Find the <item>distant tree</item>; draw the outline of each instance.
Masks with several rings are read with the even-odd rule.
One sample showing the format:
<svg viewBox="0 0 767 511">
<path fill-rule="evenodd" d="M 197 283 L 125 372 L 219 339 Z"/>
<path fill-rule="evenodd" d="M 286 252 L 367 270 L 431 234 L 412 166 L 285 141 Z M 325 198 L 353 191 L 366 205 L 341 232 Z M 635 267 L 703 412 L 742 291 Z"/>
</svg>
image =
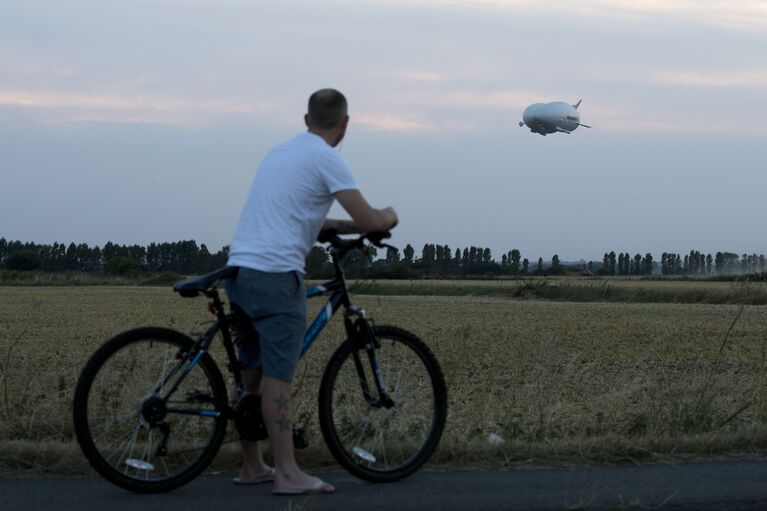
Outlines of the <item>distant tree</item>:
<svg viewBox="0 0 767 511">
<path fill-rule="evenodd" d="M 400 261 L 399 249 L 395 247 L 393 248 L 389 247 L 391 248 L 387 248 L 386 255 L 386 259 L 387 263 L 394 264 Z"/>
<path fill-rule="evenodd" d="M 560 274 L 562 270 L 560 265 L 560 261 L 559 256 L 555 254 L 552 258 L 551 265 L 551 273 L 554 275 L 558 275 Z"/>
<path fill-rule="evenodd" d="M 410 265 L 412 265 L 415 252 L 413 247 L 408 243 L 403 250 L 403 255 L 405 264 Z"/>
<path fill-rule="evenodd" d="M 520 271 L 520 264 L 521 254 L 518 249 L 512 249 L 510 253 L 509 266 L 512 274 L 518 274 Z"/>
<path fill-rule="evenodd" d="M 723 273 L 724 269 L 724 254 L 721 252 L 717 252 L 715 256 L 714 263 L 714 267 L 717 274 L 719 274 Z"/>
<path fill-rule="evenodd" d="M 529 260 L 526 258 L 524 258 L 522 264 L 522 268 L 521 272 L 525 275 L 529 273 Z"/>
<path fill-rule="evenodd" d="M 449 245 L 445 244 L 443 247 L 443 258 L 441 264 L 446 270 L 452 266 L 452 254 Z"/>
<path fill-rule="evenodd" d="M 616 273 L 616 255 L 614 251 L 611 251 L 609 255 L 609 269 L 608 274 L 611 275 L 615 275 Z"/>
<path fill-rule="evenodd" d="M 650 253 L 646 253 L 644 260 L 644 274 L 649 275 L 653 274 L 653 258 L 651 254 Z"/>
<path fill-rule="evenodd" d="M 92 269 L 96 271 L 99 271 L 103 269 L 103 260 L 101 251 L 99 247 L 95 246 L 93 249 L 93 261 L 94 265 Z"/>
<path fill-rule="evenodd" d="M 609 274 L 609 269 L 610 263 L 609 254 L 606 252 L 603 257 L 602 266 L 600 270 L 599 269 L 599 273 L 605 275 Z"/>
<path fill-rule="evenodd" d="M 362 250 L 351 250 L 344 258 L 341 263 L 344 272 L 351 277 L 360 278 L 367 276 L 371 261 L 375 257 L 376 253 L 374 247 L 367 246 Z"/>
<path fill-rule="evenodd" d="M 105 267 L 106 272 L 121 276 L 144 272 L 146 269 L 143 265 L 134 259 L 128 256 L 116 256 L 108 261 Z"/>
<path fill-rule="evenodd" d="M 544 272 L 543 261 L 542 257 L 539 257 L 537 265 L 537 274 L 542 275 Z"/>
<path fill-rule="evenodd" d="M 433 267 L 435 263 L 436 258 L 436 254 L 435 245 L 426 243 L 423 248 L 422 253 L 421 262 L 424 268 L 429 269 Z"/>
<path fill-rule="evenodd" d="M 724 252 L 724 273 L 730 274 L 731 273 L 737 273 L 739 269 L 739 258 L 738 254 L 728 252 Z"/>
<path fill-rule="evenodd" d="M 201 243 L 199 249 L 194 267 L 194 273 L 200 274 L 205 273 L 214 269 L 215 268 L 210 268 L 210 263 L 212 256 L 206 244 Z"/>
<path fill-rule="evenodd" d="M 315 244 L 311 249 L 306 259 L 306 273 L 309 278 L 321 278 L 327 276 L 329 272 L 329 257 L 328 253 L 324 247 Z"/>
<path fill-rule="evenodd" d="M 37 251 L 29 249 L 22 249 L 11 252 L 5 259 L 5 267 L 10 270 L 25 271 L 30 271 L 40 269 L 42 262 L 40 255 Z"/>
<path fill-rule="evenodd" d="M 551 258 L 551 272 L 555 275 L 561 275 L 564 271 L 562 267 L 562 263 L 559 259 L 559 255 L 555 254 Z"/>
</svg>

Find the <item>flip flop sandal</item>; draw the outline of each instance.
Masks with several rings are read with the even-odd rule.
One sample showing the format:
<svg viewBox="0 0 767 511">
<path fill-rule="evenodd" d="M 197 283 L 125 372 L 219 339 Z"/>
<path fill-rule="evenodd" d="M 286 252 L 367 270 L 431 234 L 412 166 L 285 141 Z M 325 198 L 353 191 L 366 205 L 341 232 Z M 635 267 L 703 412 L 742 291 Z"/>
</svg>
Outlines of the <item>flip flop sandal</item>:
<svg viewBox="0 0 767 511">
<path fill-rule="evenodd" d="M 269 482 L 273 482 L 275 478 L 275 470 L 273 467 L 269 472 L 256 478 L 252 480 L 243 480 L 238 477 L 233 478 L 233 483 L 236 485 L 252 485 L 265 483 Z"/>
<path fill-rule="evenodd" d="M 286 496 L 321 494 L 326 494 L 333 493 L 334 489 L 327 489 L 328 484 L 320 479 L 318 479 L 313 486 L 309 488 L 288 490 L 273 490 L 271 494 L 275 495 Z"/>
</svg>

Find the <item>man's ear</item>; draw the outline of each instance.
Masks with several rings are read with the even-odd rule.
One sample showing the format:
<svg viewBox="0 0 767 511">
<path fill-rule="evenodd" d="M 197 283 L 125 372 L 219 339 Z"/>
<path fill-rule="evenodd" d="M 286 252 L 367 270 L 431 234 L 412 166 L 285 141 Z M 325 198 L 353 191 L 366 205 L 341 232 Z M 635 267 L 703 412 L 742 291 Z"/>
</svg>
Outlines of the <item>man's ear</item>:
<svg viewBox="0 0 767 511">
<path fill-rule="evenodd" d="M 310 120 L 309 115 L 308 113 L 304 115 L 305 126 L 310 127 Z"/>
</svg>

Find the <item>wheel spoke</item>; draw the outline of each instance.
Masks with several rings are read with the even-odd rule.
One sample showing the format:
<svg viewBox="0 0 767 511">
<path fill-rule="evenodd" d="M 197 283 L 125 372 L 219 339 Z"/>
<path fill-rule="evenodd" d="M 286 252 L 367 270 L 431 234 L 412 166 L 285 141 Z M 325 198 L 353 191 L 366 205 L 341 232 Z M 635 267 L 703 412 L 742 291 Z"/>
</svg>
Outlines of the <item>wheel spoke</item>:
<svg viewBox="0 0 767 511">
<path fill-rule="evenodd" d="M 114 483 L 135 491 L 147 491 L 151 488 L 168 489 L 182 485 L 206 466 L 222 441 L 227 419 L 221 407 L 226 403 L 226 389 L 219 373 L 207 355 L 199 359 L 195 366 L 183 375 L 183 380 L 173 376 L 182 367 L 175 354 L 190 350 L 193 342 L 184 336 L 164 329 L 138 329 L 114 338 L 96 353 L 81 377 L 75 400 L 75 427 L 84 452 L 101 474 Z M 179 396 L 202 396 L 207 400 L 203 402 L 180 398 L 165 404 L 158 392 L 169 383 L 172 379 Z M 159 451 L 160 445 L 166 448 L 165 454 Z"/>
<path fill-rule="evenodd" d="M 111 452 L 112 453 L 108 455 L 104 458 L 107 462 L 112 463 L 112 459 L 117 455 L 117 462 L 118 466 L 122 455 L 125 451 L 126 447 L 135 433 L 135 428 L 128 430 L 128 432 L 115 440 L 116 446 Z M 110 444 L 109 444 L 102 449 L 106 449 Z M 136 427 L 141 427 L 137 423 Z"/>
<path fill-rule="evenodd" d="M 360 397 L 357 370 L 354 365 L 351 346 L 339 349 L 333 357 L 323 382 L 320 400 L 321 424 L 326 435 L 336 438 L 341 450 L 332 441 L 328 444 L 333 454 L 346 468 L 359 477 L 373 481 L 394 480 L 410 473 L 426 461 L 433 451 L 444 427 L 446 400 L 443 377 L 430 351 L 414 336 L 400 330 L 383 327 L 376 330 L 382 344 L 376 353 L 382 378 L 387 384 L 387 391 L 394 402 L 394 407 L 372 406 Z M 366 372 L 372 376 L 373 372 L 368 366 Z M 326 389 L 327 385 L 332 385 L 333 390 Z M 323 417 L 328 412 L 332 417 Z"/>
</svg>

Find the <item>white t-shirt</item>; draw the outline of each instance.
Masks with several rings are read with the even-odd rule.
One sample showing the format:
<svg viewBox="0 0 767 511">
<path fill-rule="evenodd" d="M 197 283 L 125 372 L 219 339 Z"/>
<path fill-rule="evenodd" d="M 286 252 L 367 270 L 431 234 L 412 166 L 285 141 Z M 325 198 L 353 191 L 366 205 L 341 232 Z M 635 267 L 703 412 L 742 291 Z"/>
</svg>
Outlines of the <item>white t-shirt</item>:
<svg viewBox="0 0 767 511">
<path fill-rule="evenodd" d="M 311 133 L 305 132 L 271 150 L 264 159 L 256 174 L 243 210 L 230 248 L 228 265 L 245 267 L 267 272 L 304 271 L 306 258 L 318 235 L 334 199 L 333 194 L 339 191 L 358 188 L 348 166 L 336 151 L 319 136 Z"/>
</svg>

